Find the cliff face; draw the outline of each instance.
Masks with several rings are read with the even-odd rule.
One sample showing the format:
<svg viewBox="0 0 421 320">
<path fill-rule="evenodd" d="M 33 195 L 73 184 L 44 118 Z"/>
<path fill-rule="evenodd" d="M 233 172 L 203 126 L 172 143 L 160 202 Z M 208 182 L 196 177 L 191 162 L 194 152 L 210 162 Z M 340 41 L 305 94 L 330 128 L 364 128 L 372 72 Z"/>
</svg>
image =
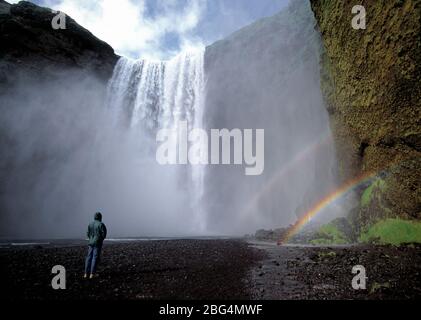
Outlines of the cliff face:
<svg viewBox="0 0 421 320">
<path fill-rule="evenodd" d="M 115 64 L 118 58 L 111 46 L 100 40 L 78 24 L 66 15 L 66 29 L 53 30 L 51 23 L 53 18 L 56 14 L 50 10 L 25 1 L 12 5 L 4 1 L 0 0 L 0 83 L 12 83 L 19 72 L 41 76 L 46 76 L 55 69 L 70 68 L 89 72 L 104 80 L 110 78 Z"/>
<path fill-rule="evenodd" d="M 356 217 L 360 227 L 373 222 L 380 218 L 391 216 L 421 219 L 421 44 L 421 2 L 416 0 L 406 0 L 360 1 L 366 10 L 366 30 L 354 30 L 351 26 L 353 2 L 345 0 L 310 0 L 321 33 L 324 46 L 324 53 L 322 59 L 322 90 L 325 98 L 336 143 L 341 177 L 344 181 L 365 172 L 379 173 L 379 177 L 361 193 L 361 202 Z"/>
</svg>

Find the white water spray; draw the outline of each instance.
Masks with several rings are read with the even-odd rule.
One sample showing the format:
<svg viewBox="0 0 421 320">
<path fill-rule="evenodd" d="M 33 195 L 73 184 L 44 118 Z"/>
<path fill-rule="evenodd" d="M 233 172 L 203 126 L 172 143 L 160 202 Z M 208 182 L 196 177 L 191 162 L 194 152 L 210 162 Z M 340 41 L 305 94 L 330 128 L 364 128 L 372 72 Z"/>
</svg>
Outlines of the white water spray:
<svg viewBox="0 0 421 320">
<path fill-rule="evenodd" d="M 204 65 L 204 49 L 193 52 L 182 53 L 168 61 L 131 60 L 123 57 L 118 61 L 108 87 L 108 105 L 114 113 L 117 122 L 126 126 L 135 135 L 154 135 L 158 129 L 173 129 L 176 133 L 179 121 L 186 121 L 188 129 L 203 127 L 203 115 L 205 90 Z M 204 190 L 204 165 L 191 165 L 187 171 L 180 167 L 179 173 L 188 185 L 186 189 L 190 192 L 191 208 L 194 213 L 193 222 L 196 232 L 203 234 L 205 230 L 205 215 L 201 201 Z"/>
</svg>

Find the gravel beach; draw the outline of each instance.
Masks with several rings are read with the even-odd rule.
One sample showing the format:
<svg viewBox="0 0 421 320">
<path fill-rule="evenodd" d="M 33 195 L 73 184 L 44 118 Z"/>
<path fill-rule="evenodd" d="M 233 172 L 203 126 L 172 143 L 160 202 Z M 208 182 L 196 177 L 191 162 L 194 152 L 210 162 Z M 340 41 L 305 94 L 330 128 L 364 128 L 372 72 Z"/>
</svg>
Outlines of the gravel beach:
<svg viewBox="0 0 421 320">
<path fill-rule="evenodd" d="M 118 243 L 107 242 L 104 247 L 98 278 L 90 280 L 82 279 L 86 246 L 76 242 L 69 244 L 61 242 L 59 246 L 43 245 L 0 248 L 1 279 L 6 300 L 128 300 L 163 299 L 287 299 L 419 299 L 421 295 L 421 247 L 416 245 L 399 247 L 385 246 L 344 246 L 328 247 L 289 245 L 277 247 L 275 243 L 247 241 L 232 239 L 187 239 L 183 240 L 167 240 L 137 241 Z M 66 290 L 53 290 L 51 286 L 51 269 L 55 264 L 66 267 Z M 362 265 L 367 269 L 367 285 L 365 290 L 354 290 L 351 285 L 354 265 Z"/>
<path fill-rule="evenodd" d="M 105 243 L 98 278 L 90 280 L 82 279 L 86 246 L 40 247 L 4 248 L 0 250 L 0 259 L 3 272 L 1 272 L 4 291 L 8 293 L 6 299 L 15 300 L 19 299 L 78 300 L 92 299 L 96 300 L 147 299 L 248 299 L 252 296 L 247 282 L 249 270 L 263 257 L 263 252 L 249 247 L 247 243 L 239 240 L 169 240 L 139 241 L 123 243 Z M 66 290 L 53 290 L 51 286 L 52 273 L 51 268 L 55 265 L 63 265 L 66 269 Z"/>
</svg>

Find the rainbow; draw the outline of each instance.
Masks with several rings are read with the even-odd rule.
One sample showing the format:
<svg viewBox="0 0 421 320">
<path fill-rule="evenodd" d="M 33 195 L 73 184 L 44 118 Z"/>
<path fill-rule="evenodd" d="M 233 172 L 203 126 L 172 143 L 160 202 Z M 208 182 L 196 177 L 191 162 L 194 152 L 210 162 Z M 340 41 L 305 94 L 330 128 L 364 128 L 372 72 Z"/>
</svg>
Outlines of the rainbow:
<svg viewBox="0 0 421 320">
<path fill-rule="evenodd" d="M 280 181 L 299 164 L 306 160 L 309 157 L 318 149 L 324 145 L 332 142 L 332 138 L 329 132 L 325 132 L 319 139 L 315 141 L 299 152 L 275 174 L 271 178 L 260 191 L 253 196 L 250 201 L 247 202 L 246 206 L 243 211 L 250 213 L 252 212 L 252 209 L 256 208 L 260 199 L 266 194 L 267 194 L 276 187 L 277 183 Z"/>
<path fill-rule="evenodd" d="M 278 242 L 278 244 L 286 243 L 290 240 L 292 236 L 296 234 L 316 215 L 336 200 L 357 186 L 377 176 L 377 172 L 367 172 L 369 173 L 364 173 L 346 182 L 329 194 L 323 198 L 317 203 L 298 220 L 293 226 L 289 228 L 285 234 Z"/>
</svg>

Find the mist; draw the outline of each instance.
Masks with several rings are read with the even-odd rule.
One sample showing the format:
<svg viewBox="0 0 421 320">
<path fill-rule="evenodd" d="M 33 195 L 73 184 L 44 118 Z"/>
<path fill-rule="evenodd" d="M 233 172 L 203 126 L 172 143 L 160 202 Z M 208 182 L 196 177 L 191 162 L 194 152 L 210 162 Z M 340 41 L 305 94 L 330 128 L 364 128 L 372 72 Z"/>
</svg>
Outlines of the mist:
<svg viewBox="0 0 421 320">
<path fill-rule="evenodd" d="M 329 125 L 329 119 L 320 90 L 320 59 L 323 51 L 320 36 L 315 27 L 316 23 L 307 1 L 292 1 L 287 8 L 276 15 L 256 23 L 207 48 L 206 55 L 207 94 L 204 120 L 207 127 L 248 128 L 261 128 L 265 130 L 265 172 L 260 176 L 243 177 L 241 170 L 231 167 L 210 166 L 207 171 L 207 186 L 206 201 L 208 216 L 207 225 L 215 230 L 224 230 L 229 233 L 253 232 L 260 228 L 271 229 L 292 224 L 337 186 L 337 169 L 334 145 Z M 335 208 L 330 208 L 316 217 L 319 223 L 344 214 L 343 205 L 339 202 Z"/>
<path fill-rule="evenodd" d="M 150 137 L 134 136 L 115 124 L 112 114 L 106 107 L 106 85 L 94 77 L 78 71 L 61 70 L 62 76 L 53 80 L 37 81 L 21 78 L 11 91 L 2 96 L 1 113 L 2 145 L 2 152 L 1 232 L 2 238 L 84 237 L 86 226 L 97 210 L 103 212 L 105 222 L 110 225 L 110 236 L 148 236 L 187 234 L 192 231 L 185 228 L 183 220 L 188 218 L 183 210 L 186 200 L 181 186 L 177 183 L 173 168 L 159 166 L 145 146 L 150 145 Z"/>
</svg>

